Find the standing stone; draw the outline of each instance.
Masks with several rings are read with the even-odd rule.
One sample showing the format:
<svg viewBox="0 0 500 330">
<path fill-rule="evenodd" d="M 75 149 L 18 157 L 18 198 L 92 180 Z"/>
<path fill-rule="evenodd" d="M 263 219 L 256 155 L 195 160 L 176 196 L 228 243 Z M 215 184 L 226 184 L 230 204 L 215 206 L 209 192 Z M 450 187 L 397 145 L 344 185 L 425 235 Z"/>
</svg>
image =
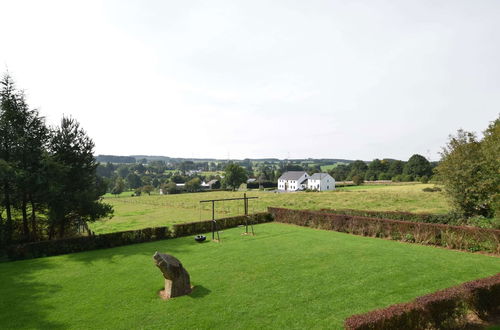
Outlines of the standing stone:
<svg viewBox="0 0 500 330">
<path fill-rule="evenodd" d="M 190 277 L 188 273 L 184 268 L 179 260 L 173 256 L 156 252 L 153 257 L 156 265 L 161 271 L 165 279 L 165 290 L 160 291 L 160 295 L 163 299 L 167 299 L 189 294 L 192 290 L 190 283 Z"/>
</svg>

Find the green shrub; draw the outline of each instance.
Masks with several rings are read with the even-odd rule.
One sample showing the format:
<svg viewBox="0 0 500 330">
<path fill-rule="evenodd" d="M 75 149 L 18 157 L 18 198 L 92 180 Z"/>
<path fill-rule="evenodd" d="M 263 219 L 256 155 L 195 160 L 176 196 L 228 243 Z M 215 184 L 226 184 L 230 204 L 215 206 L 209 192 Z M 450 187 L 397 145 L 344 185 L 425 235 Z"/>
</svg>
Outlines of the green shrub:
<svg viewBox="0 0 500 330">
<path fill-rule="evenodd" d="M 469 314 L 474 314 L 483 319 L 500 314 L 500 273 L 490 277 L 464 283 L 460 285 L 419 297 L 411 302 L 393 305 L 386 308 L 373 311 L 364 314 L 354 315 L 346 319 L 344 325 L 347 330 L 381 329 L 458 329 L 467 328 Z"/>
<path fill-rule="evenodd" d="M 475 216 L 470 218 L 466 220 L 467 225 L 468 225 L 481 228 L 495 228 L 493 219 L 484 217 L 485 216 Z"/>
<path fill-rule="evenodd" d="M 438 192 L 442 191 L 442 189 L 438 187 L 425 187 L 427 188 L 423 188 L 422 191 L 427 192 Z"/>
<path fill-rule="evenodd" d="M 28 259 L 42 257 L 106 248 L 165 239 L 172 238 L 169 227 L 155 227 L 150 228 L 97 235 L 71 238 L 56 240 L 51 240 L 21 244 L 12 245 L 6 248 L 9 259 L 14 260 Z"/>
<path fill-rule="evenodd" d="M 327 212 L 308 211 L 277 208 L 268 208 L 275 221 L 320 229 L 331 230 L 359 235 L 384 238 L 396 240 L 409 241 L 421 244 L 442 246 L 454 249 L 484 251 L 500 254 L 500 230 L 460 226 L 453 226 L 441 224 L 373 218 Z"/>
<path fill-rule="evenodd" d="M 352 182 L 353 180 L 354 185 L 361 185 L 364 181 L 362 177 L 358 175 L 356 175 L 352 177 Z"/>
</svg>

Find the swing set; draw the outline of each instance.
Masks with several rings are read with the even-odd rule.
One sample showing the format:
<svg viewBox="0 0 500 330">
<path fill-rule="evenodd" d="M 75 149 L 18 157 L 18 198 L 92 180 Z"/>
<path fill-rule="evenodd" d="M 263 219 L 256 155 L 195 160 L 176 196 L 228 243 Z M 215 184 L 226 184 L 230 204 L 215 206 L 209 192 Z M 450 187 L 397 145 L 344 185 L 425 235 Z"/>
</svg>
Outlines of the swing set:
<svg viewBox="0 0 500 330">
<path fill-rule="evenodd" d="M 220 199 L 204 200 L 200 201 L 200 221 L 201 219 L 201 203 L 211 203 L 212 207 L 212 239 L 213 241 L 220 242 L 220 233 L 219 235 L 220 228 L 215 217 L 215 202 L 221 202 L 239 200 L 243 200 L 244 202 L 245 229 L 244 235 L 255 235 L 253 224 L 253 220 L 251 220 L 248 214 L 249 208 L 248 200 L 252 199 L 256 199 L 259 197 L 247 197 L 245 192 L 244 197 L 240 198 L 232 198 Z M 251 234 L 248 230 L 249 225 L 251 228 Z M 217 239 L 215 239 L 215 233 L 217 233 Z"/>
</svg>

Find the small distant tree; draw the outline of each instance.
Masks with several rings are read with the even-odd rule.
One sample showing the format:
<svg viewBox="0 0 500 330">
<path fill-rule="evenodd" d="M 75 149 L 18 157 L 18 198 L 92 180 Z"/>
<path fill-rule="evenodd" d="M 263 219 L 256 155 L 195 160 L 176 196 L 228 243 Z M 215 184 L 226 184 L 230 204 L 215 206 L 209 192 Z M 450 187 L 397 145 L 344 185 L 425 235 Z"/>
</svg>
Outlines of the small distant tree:
<svg viewBox="0 0 500 330">
<path fill-rule="evenodd" d="M 363 184 L 364 181 L 362 177 L 358 175 L 354 175 L 352 178 L 352 180 L 355 185 L 359 185 Z"/>
<path fill-rule="evenodd" d="M 148 194 L 149 196 L 151 193 L 154 189 L 155 188 L 151 185 L 146 185 L 142 187 L 142 190 L 143 192 Z"/>
<path fill-rule="evenodd" d="M 417 178 L 425 175 L 428 176 L 432 175 L 432 168 L 430 162 L 424 157 L 418 154 L 415 154 L 410 157 L 404 168 L 403 174 L 409 175 L 413 178 Z"/>
<path fill-rule="evenodd" d="M 128 186 L 132 189 L 140 188 L 142 185 L 142 181 L 139 175 L 138 175 L 134 173 L 129 173 L 126 177 L 126 179 Z"/>
<path fill-rule="evenodd" d="M 231 163 L 226 166 L 225 173 L 224 182 L 227 187 L 231 187 L 233 191 L 237 189 L 242 183 L 246 182 L 248 178 L 247 177 L 246 172 L 244 168 L 236 164 L 232 163 Z"/>
<path fill-rule="evenodd" d="M 116 180 L 114 185 L 111 191 L 112 194 L 116 196 L 120 194 L 124 191 L 125 187 L 125 184 L 122 178 L 120 177 L 119 176 Z"/>
<path fill-rule="evenodd" d="M 136 188 L 134 191 L 134 195 L 136 196 L 140 196 L 142 193 L 142 188 Z"/>
<path fill-rule="evenodd" d="M 180 189 L 177 186 L 175 182 L 171 182 L 165 185 L 164 185 L 163 189 L 164 193 L 171 194 L 176 194 L 180 193 Z"/>
<path fill-rule="evenodd" d="M 195 192 L 200 190 L 201 186 L 201 180 L 198 178 L 194 178 L 185 183 L 185 187 L 186 191 L 191 192 Z"/>
</svg>

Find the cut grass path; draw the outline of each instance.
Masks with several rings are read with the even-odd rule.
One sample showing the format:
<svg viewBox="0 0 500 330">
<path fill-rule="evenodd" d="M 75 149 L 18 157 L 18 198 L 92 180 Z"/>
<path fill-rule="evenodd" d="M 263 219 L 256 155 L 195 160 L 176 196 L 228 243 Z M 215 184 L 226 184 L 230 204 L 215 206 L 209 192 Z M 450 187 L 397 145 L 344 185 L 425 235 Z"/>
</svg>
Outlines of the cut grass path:
<svg viewBox="0 0 500 330">
<path fill-rule="evenodd" d="M 495 257 L 338 233 L 275 223 L 256 225 L 256 237 L 241 236 L 242 228 L 227 230 L 222 234 L 223 244 L 208 242 L 199 245 L 190 237 L 38 259 L 0 264 L 0 328 L 87 329 L 201 329 L 294 328 L 298 329 L 321 328 L 341 328 L 346 317 L 396 303 L 408 301 L 418 296 L 474 279 L 492 275 L 500 271 L 500 259 Z M 170 253 L 179 258 L 189 272 L 196 288 L 191 295 L 167 301 L 160 300 L 156 295 L 163 285 L 162 273 L 153 265 L 152 256 L 155 251 Z"/>
<path fill-rule="evenodd" d="M 247 196 L 255 196 L 260 198 L 249 202 L 250 213 L 266 211 L 268 206 L 301 209 L 342 208 L 417 212 L 444 213 L 448 211 L 448 206 L 442 193 L 437 192 L 433 193 L 423 192 L 422 189 L 432 185 L 414 184 L 416 185 L 364 186 L 340 188 L 338 191 L 314 193 L 299 192 L 295 193 L 278 193 L 258 191 L 247 192 Z M 171 195 L 158 195 L 134 197 L 110 197 L 103 199 L 114 206 L 115 214 L 114 219 L 101 221 L 91 224 L 91 229 L 98 233 L 103 233 L 157 226 L 163 226 L 175 223 L 204 220 L 211 218 L 211 205 L 203 204 L 201 210 L 199 200 L 242 197 L 242 192 L 222 192 L 195 193 Z M 243 203 L 238 201 L 216 203 L 216 218 L 239 215 L 243 214 Z"/>
</svg>

